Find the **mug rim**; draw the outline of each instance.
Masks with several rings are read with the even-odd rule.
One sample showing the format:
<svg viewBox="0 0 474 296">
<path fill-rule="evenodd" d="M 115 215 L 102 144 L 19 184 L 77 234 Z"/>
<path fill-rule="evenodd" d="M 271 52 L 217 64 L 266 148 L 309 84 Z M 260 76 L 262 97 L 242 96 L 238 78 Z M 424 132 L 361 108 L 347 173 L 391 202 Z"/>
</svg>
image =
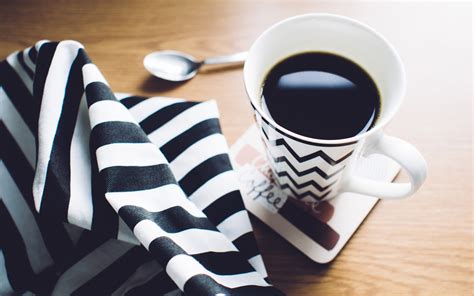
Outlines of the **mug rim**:
<svg viewBox="0 0 474 296">
<path fill-rule="evenodd" d="M 363 133 L 351 137 L 339 139 L 321 139 L 305 136 L 292 131 L 282 126 L 265 113 L 258 104 L 254 104 L 252 97 L 250 93 L 247 81 L 248 63 L 248 58 L 244 64 L 243 75 L 246 94 L 254 110 L 266 121 L 275 127 L 278 131 L 291 138 L 310 144 L 320 144 L 330 146 L 346 145 L 354 143 L 379 131 L 392 119 L 399 109 L 404 99 L 406 91 L 406 74 L 404 66 L 400 57 L 394 47 L 384 36 L 368 25 L 352 18 L 340 15 L 328 13 L 308 13 L 294 16 L 275 23 L 264 31 L 252 44 L 249 50 L 249 57 L 255 49 L 257 43 L 277 27 L 290 23 L 296 20 L 315 18 L 326 18 L 354 25 L 368 32 L 382 41 L 393 56 L 401 72 L 400 88 L 398 101 L 394 104 L 393 111 L 377 123 L 374 127 Z"/>
</svg>

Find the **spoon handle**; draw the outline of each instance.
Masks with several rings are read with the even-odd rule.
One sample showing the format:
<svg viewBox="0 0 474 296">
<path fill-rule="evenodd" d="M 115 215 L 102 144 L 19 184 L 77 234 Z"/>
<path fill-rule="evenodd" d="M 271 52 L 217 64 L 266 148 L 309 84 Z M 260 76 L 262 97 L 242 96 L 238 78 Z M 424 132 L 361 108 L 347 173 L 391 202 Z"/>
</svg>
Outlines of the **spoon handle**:
<svg viewBox="0 0 474 296">
<path fill-rule="evenodd" d="M 206 59 L 201 63 L 204 64 L 209 65 L 213 64 L 217 64 L 238 63 L 244 63 L 247 56 L 247 52 L 242 52 L 234 54 L 230 55 L 211 57 Z"/>
</svg>

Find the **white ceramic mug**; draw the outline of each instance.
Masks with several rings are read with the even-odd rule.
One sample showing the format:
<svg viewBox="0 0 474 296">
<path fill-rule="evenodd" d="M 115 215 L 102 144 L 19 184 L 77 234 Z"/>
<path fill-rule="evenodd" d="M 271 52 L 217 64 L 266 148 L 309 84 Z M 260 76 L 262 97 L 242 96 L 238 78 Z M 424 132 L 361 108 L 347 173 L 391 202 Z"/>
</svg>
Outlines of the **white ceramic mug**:
<svg viewBox="0 0 474 296">
<path fill-rule="evenodd" d="M 386 199 L 398 199 L 406 197 L 417 191 L 426 178 L 427 166 L 424 159 L 414 146 L 400 139 L 385 135 L 383 129 L 396 113 L 404 98 L 406 83 L 405 73 L 401 60 L 391 44 L 385 38 L 368 26 L 349 18 L 330 14 L 307 14 L 290 18 L 280 22 L 267 29 L 251 46 L 244 68 L 244 78 L 246 90 L 252 106 L 255 111 L 257 124 L 267 148 L 268 157 L 276 180 L 288 195 L 299 199 L 324 200 L 331 198 L 342 192 L 352 192 L 374 196 Z M 301 52 L 329 52 L 345 57 L 355 62 L 368 72 L 376 84 L 381 95 L 381 111 L 375 126 L 366 132 L 349 138 L 333 140 L 316 139 L 297 134 L 278 124 L 263 110 L 261 94 L 263 81 L 270 70 L 275 64 L 287 57 Z M 410 183 L 396 183 L 380 182 L 357 176 L 354 169 L 360 155 L 382 154 L 398 162 L 410 177 Z"/>
</svg>

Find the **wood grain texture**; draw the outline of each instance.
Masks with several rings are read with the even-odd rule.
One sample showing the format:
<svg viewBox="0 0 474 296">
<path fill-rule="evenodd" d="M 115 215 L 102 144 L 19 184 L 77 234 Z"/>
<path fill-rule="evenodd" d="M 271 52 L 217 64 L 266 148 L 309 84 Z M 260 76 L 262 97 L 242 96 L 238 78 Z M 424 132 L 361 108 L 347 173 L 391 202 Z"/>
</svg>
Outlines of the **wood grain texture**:
<svg viewBox="0 0 474 296">
<path fill-rule="evenodd" d="M 0 0 L 0 54 L 2 58 L 12 51 L 28 46 L 40 39 L 60 40 L 73 39 L 81 41 L 114 90 L 138 94 L 180 97 L 197 100 L 216 99 L 221 110 L 223 131 L 231 145 L 253 121 L 244 90 L 241 68 L 210 68 L 188 83 L 179 85 L 164 85 L 147 74 L 142 65 L 143 56 L 152 50 L 171 49 L 185 51 L 199 58 L 245 50 L 265 28 L 286 17 L 309 12 L 329 12 L 349 16 L 367 23 L 386 36 L 399 51 L 406 66 L 409 84 L 406 101 L 386 132 L 399 136 L 416 145 L 425 156 L 429 165 L 428 181 L 414 197 L 402 201 L 380 202 L 335 261 L 324 266 L 313 263 L 258 220 L 252 219 L 259 245 L 273 283 L 290 295 L 472 295 L 474 287 L 472 163 L 472 3 L 374 3 L 370 2 L 354 3 L 299 1 L 159 1 L 153 0 L 125 1 L 121 0 L 103 1 L 90 0 L 76 1 L 50 0 L 34 1 Z"/>
</svg>

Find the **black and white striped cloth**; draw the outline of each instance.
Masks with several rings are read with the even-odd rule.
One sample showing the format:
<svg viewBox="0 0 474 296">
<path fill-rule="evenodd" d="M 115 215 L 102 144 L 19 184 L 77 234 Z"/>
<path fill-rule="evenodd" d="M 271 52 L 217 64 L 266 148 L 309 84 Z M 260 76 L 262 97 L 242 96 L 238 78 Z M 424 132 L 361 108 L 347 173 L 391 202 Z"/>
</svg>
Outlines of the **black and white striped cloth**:
<svg viewBox="0 0 474 296">
<path fill-rule="evenodd" d="M 40 41 L 35 46 L 13 53 L 0 63 L 0 154 L 0 295 L 31 293 L 42 295 L 177 295 L 185 294 L 194 295 L 273 295 L 282 293 L 267 282 L 267 276 L 238 187 L 237 179 L 230 162 L 227 145 L 220 128 L 216 103 L 212 101 L 198 103 L 157 97 L 147 98 L 113 93 L 98 69 L 89 59 L 80 43 L 73 41 L 52 42 Z"/>
</svg>

